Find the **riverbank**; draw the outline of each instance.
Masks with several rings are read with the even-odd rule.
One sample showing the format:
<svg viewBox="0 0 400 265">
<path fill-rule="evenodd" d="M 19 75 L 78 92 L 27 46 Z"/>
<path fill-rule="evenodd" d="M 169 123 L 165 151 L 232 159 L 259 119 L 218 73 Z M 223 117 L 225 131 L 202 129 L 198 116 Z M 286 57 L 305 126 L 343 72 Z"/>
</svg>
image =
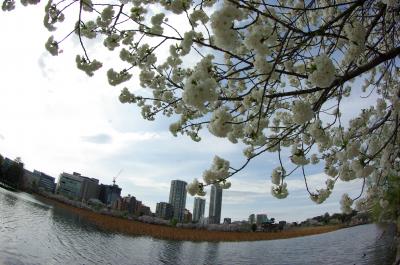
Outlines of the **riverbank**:
<svg viewBox="0 0 400 265">
<path fill-rule="evenodd" d="M 148 224 L 136 221 L 96 213 L 86 209 L 80 209 L 40 195 L 36 195 L 41 199 L 49 203 L 68 210 L 79 215 L 100 228 L 105 230 L 133 235 L 149 236 L 162 239 L 192 241 L 251 241 L 264 240 L 283 239 L 313 235 L 330 232 L 343 228 L 340 226 L 304 227 L 281 231 L 282 232 L 233 232 L 211 231 L 200 229 L 186 229 L 160 225 Z"/>
</svg>

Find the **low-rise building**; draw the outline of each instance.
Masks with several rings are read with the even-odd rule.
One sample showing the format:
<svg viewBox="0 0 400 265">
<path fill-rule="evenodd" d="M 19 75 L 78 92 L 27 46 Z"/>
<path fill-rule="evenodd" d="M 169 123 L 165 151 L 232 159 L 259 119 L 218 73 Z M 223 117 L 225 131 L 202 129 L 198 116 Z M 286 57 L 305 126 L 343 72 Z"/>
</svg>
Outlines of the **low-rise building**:
<svg viewBox="0 0 400 265">
<path fill-rule="evenodd" d="M 8 170 L 16 163 L 15 161 L 10 159 L 6 157 L 5 156 L 1 165 L 1 169 L 3 174 Z"/>
<path fill-rule="evenodd" d="M 264 223 L 268 222 L 268 219 L 267 214 L 257 214 L 256 217 L 256 224 L 259 225 L 263 224 Z"/>
<path fill-rule="evenodd" d="M 136 200 L 137 199 L 133 196 L 128 195 L 128 196 L 120 198 L 117 199 L 113 204 L 113 209 L 115 209 L 121 211 L 125 211 L 129 213 L 130 214 L 140 214 L 135 212 Z"/>
<path fill-rule="evenodd" d="M 23 172 L 24 166 L 24 164 L 22 163 L 20 158 L 18 157 L 14 160 L 12 160 L 6 157 L 4 157 L 1 162 L 0 169 L 1 170 L 0 175 L 0 181 L 10 187 L 20 189 L 23 185 L 23 178 L 24 170 Z"/>
<path fill-rule="evenodd" d="M 323 224 L 324 223 L 320 222 L 317 220 L 310 218 L 306 219 L 305 221 L 301 222 L 301 226 L 322 226 Z"/>
<path fill-rule="evenodd" d="M 198 222 L 198 225 L 205 226 L 209 224 L 209 218 L 207 217 L 201 217 Z"/>
<path fill-rule="evenodd" d="M 128 212 L 128 213 L 133 214 L 135 214 L 135 212 L 136 198 L 133 196 L 129 196 L 128 194 L 128 196 L 123 198 L 125 207 Z"/>
<path fill-rule="evenodd" d="M 59 177 L 56 189 L 56 193 L 66 197 L 73 200 L 79 200 L 81 197 L 83 178 L 77 173 L 70 174 L 63 172 Z"/>
<path fill-rule="evenodd" d="M 192 213 L 187 209 L 185 209 L 184 212 L 184 218 L 183 222 L 185 223 L 189 223 L 192 222 Z"/>
<path fill-rule="evenodd" d="M 90 178 L 82 176 L 83 180 L 82 184 L 80 200 L 86 202 L 91 199 L 98 199 L 100 191 L 99 180 L 95 178 Z"/>
<path fill-rule="evenodd" d="M 160 202 L 156 204 L 156 216 L 163 219 L 168 220 L 172 219 L 173 215 L 173 206 L 170 204 L 166 202 Z"/>
<path fill-rule="evenodd" d="M 115 201 L 119 198 L 120 198 L 121 191 L 122 189 L 118 187 L 119 186 L 115 184 L 111 185 L 107 185 L 101 184 L 100 187 L 99 200 L 103 203 L 108 206 L 112 206 Z"/>
<path fill-rule="evenodd" d="M 144 215 L 151 215 L 151 208 L 145 205 L 141 203 L 143 202 L 136 200 L 137 199 L 133 196 L 128 196 L 124 197 L 120 197 L 112 203 L 112 208 L 116 210 L 127 212 L 130 214 L 134 214 L 139 216 Z"/>
<path fill-rule="evenodd" d="M 151 211 L 150 207 L 147 206 L 142 204 L 141 206 L 140 213 L 141 217 L 143 215 L 149 216 L 151 215 Z"/>
<path fill-rule="evenodd" d="M 231 224 L 231 218 L 224 218 L 223 223 L 224 224 Z"/>
<path fill-rule="evenodd" d="M 123 202 L 122 198 L 118 198 L 118 199 L 114 201 L 111 207 L 112 209 L 116 210 L 123 211 Z"/>
<path fill-rule="evenodd" d="M 36 170 L 34 170 L 33 173 L 34 174 L 40 177 L 39 178 L 38 188 L 41 189 L 45 190 L 47 192 L 54 193 L 56 188 L 55 178 L 48 175 L 40 171 Z"/>
<path fill-rule="evenodd" d="M 248 219 L 249 224 L 253 224 L 256 223 L 255 214 L 251 214 Z"/>
<path fill-rule="evenodd" d="M 142 206 L 142 201 L 136 200 L 134 210 L 135 214 L 140 215 L 141 210 Z"/>
<path fill-rule="evenodd" d="M 24 173 L 22 179 L 22 188 L 26 190 L 33 190 L 33 191 L 37 190 L 39 186 L 40 176 L 37 175 L 30 171 L 26 169 L 24 169 Z"/>
</svg>

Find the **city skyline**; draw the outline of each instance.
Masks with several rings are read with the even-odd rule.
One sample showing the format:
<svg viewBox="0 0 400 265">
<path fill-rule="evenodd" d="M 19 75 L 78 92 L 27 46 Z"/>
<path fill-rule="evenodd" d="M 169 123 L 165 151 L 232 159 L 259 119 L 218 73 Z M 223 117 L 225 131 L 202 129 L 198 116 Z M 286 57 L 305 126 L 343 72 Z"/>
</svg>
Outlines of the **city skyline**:
<svg viewBox="0 0 400 265">
<path fill-rule="evenodd" d="M 247 216 L 252 212 L 260 213 L 264 213 L 266 209 L 266 208 L 260 211 L 251 211 L 245 212 L 243 216 L 236 217 L 236 216 L 232 217 L 228 215 L 220 215 L 220 219 L 225 218 L 232 218 L 237 221 L 242 220 L 248 220 Z M 149 206 L 150 204 L 150 211 L 156 213 L 156 207 L 158 203 L 159 202 L 154 202 L 154 209 L 152 203 L 148 204 Z M 294 219 L 288 218 L 289 219 L 280 218 L 278 217 L 277 219 L 292 221 L 302 221 L 304 218 L 298 218 Z M 205 198 L 209 196 L 211 197 L 211 195 L 212 187 L 215 185 L 211 185 L 210 191 L 203 197 Z M 51 178 L 54 178 L 46 174 L 41 171 L 34 169 L 33 172 L 38 172 L 47 176 Z M 118 195 L 114 195 L 117 196 L 117 197 L 113 198 L 114 202 L 116 200 L 118 196 L 121 198 L 127 197 L 126 196 Z M 73 172 L 73 174 L 76 174 L 83 177 L 84 178 L 90 179 L 90 178 L 82 176 L 80 173 Z M 102 184 L 98 186 L 113 186 L 110 184 Z M 207 203 L 208 208 L 210 211 L 210 203 L 205 200 Z M 187 196 L 186 194 L 186 197 L 193 198 L 193 203 L 195 198 L 196 197 Z M 118 194 L 122 194 L 122 188 L 119 188 L 120 190 Z M 326 212 L 321 212 L 316 214 L 314 215 L 323 214 Z M 59 178 L 62 174 L 66 173 L 64 172 L 59 174 Z M 126 194 L 128 195 L 133 192 L 127 192 Z M 310 216 L 305 215 L 306 219 Z M 182 180 L 181 180 L 177 180 L 179 181 L 186 182 Z M 223 208 L 221 206 L 221 213 Z M 169 188 L 169 194 L 170 192 L 170 186 Z M 210 215 L 206 217 L 209 218 Z M 95 179 L 96 178 L 91 178 L 91 179 Z M 56 186 L 58 183 L 57 181 Z M 225 190 L 228 191 L 229 193 L 229 190 Z M 24 162 L 26 161 L 21 161 Z"/>
<path fill-rule="evenodd" d="M 124 197 L 120 195 L 122 189 L 115 185 L 115 180 L 112 185 L 100 184 L 98 179 L 94 178 L 90 178 L 83 176 L 79 173 L 75 172 L 71 174 L 64 172 L 58 176 L 58 181 L 54 183 L 55 187 L 53 191 L 57 194 L 60 194 L 68 198 L 80 201 L 87 201 L 90 199 L 99 199 L 104 203 L 110 205 L 117 209 L 121 208 L 118 204 L 118 200 L 126 204 L 128 212 L 133 213 L 131 202 L 133 198 L 136 203 L 136 197 L 128 195 Z M 208 222 L 213 223 L 220 223 L 222 206 L 222 189 L 212 185 L 210 195 L 209 214 L 207 217 Z M 179 203 L 178 209 L 183 208 L 186 212 L 186 196 L 182 196 L 182 188 L 186 187 L 187 183 L 181 180 L 172 180 L 170 188 L 170 202 L 175 196 Z M 174 215 L 174 207 L 171 203 L 161 202 L 157 202 L 154 212 L 155 216 L 168 220 L 178 217 Z M 199 222 L 205 215 L 205 210 L 206 198 L 195 197 L 193 208 L 193 222 Z M 40 176 L 39 180 L 50 178 L 54 180 L 56 179 L 38 170 L 34 170 L 34 174 Z M 111 187 L 111 191 L 113 198 L 108 198 L 103 194 L 106 187 Z M 118 193 L 113 193 L 114 186 L 119 190 Z M 29 170 L 25 169 L 24 174 L 31 174 Z M 183 221 L 184 213 L 182 216 L 179 221 Z M 231 220 L 230 216 L 223 218 Z M 114 202 L 117 202 L 117 207 L 114 206 Z M 125 202 L 128 198 L 130 202 Z M 6 157 L 6 160 L 11 160 Z M 44 185 L 49 187 L 49 184 Z"/>
<path fill-rule="evenodd" d="M 64 172 L 60 174 L 56 183 L 53 177 L 35 169 L 32 173 L 28 169 L 24 169 L 25 182 L 33 180 L 39 182 L 38 187 L 42 187 L 49 192 L 62 195 L 65 197 L 78 201 L 86 202 L 92 199 L 98 199 L 106 205 L 110 206 L 114 209 L 120 210 L 125 209 L 130 213 L 140 211 L 135 209 L 137 202 L 142 205 L 141 201 L 137 201 L 135 196 L 121 196 L 121 189 L 113 180 L 113 185 L 107 185 L 100 183 L 98 179 L 84 176 L 79 173 L 75 172 L 71 174 Z M 184 213 L 179 221 L 184 221 L 184 217 L 187 212 L 193 216 L 192 222 L 196 223 L 205 217 L 205 209 L 206 199 L 199 197 L 194 198 L 193 212 L 191 213 L 186 207 L 186 198 L 181 191 L 186 189 L 187 182 L 180 180 L 172 180 L 170 188 L 170 200 L 174 201 L 174 196 L 179 202 L 178 209 L 182 207 Z M 210 195 L 209 214 L 207 217 L 207 222 L 220 224 L 222 204 L 222 189 L 212 185 Z M 171 203 L 163 202 L 157 202 L 155 208 L 154 215 L 165 220 L 171 220 L 178 216 L 174 216 L 174 207 Z M 24 183 L 26 189 L 33 189 L 32 183 Z M 232 219 L 229 217 L 224 217 L 224 221 Z M 14 162 L 8 158 L 5 157 L 6 161 Z M 257 214 L 257 220 L 260 215 L 266 214 Z M 35 175 L 39 177 L 37 180 Z"/>
<path fill-rule="evenodd" d="M 107 185 L 100 183 L 98 179 L 84 176 L 79 173 L 75 172 L 71 174 L 64 172 L 59 175 L 56 183 L 54 178 L 35 169 L 33 173 L 24 168 L 23 187 L 28 190 L 32 189 L 40 187 L 51 193 L 57 194 L 76 201 L 88 202 L 92 199 L 96 199 L 113 209 L 126 210 L 131 214 L 135 212 L 139 213 L 135 205 L 138 203 L 142 205 L 141 201 L 136 200 L 136 197 L 129 194 L 125 197 L 121 196 L 121 189 L 113 180 L 113 185 Z M 192 221 L 195 223 L 201 220 L 205 215 L 205 208 L 206 198 L 194 197 L 193 214 L 186 207 L 186 182 L 181 180 L 172 180 L 170 188 L 170 203 L 160 202 L 156 204 L 155 216 L 159 217 L 166 220 L 171 220 L 174 218 L 181 222 L 186 220 L 186 213 L 193 217 Z M 213 223 L 220 223 L 221 214 L 222 189 L 212 185 L 210 196 L 210 207 L 209 211 L 208 222 Z M 9 163 L 15 163 L 5 156 L 5 160 Z M 52 183 L 48 183 L 47 179 L 51 179 Z M 179 210 L 175 211 L 178 215 L 174 214 L 174 208 Z M 50 186 L 54 186 L 54 188 L 46 188 Z M 32 181 L 40 183 L 33 184 Z M 46 183 L 42 183 L 43 178 Z M 228 216 L 226 219 L 232 220 Z"/>
</svg>

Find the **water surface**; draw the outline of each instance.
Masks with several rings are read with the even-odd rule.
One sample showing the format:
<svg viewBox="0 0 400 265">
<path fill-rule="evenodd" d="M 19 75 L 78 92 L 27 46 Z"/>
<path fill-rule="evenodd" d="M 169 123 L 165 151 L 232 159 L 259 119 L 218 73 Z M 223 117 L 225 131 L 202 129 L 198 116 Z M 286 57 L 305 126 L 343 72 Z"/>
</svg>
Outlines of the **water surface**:
<svg viewBox="0 0 400 265">
<path fill-rule="evenodd" d="M 365 225 L 307 237 L 267 241 L 216 243 L 202 242 L 170 241 L 141 236 L 137 237 L 114 233 L 100 229 L 74 213 L 43 201 L 29 194 L 21 192 L 11 192 L 0 188 L 0 264 L 14 265 L 27 264 L 130 264 L 146 265 L 165 264 L 231 264 L 306 265 L 334 264 L 341 265 L 349 264 L 366 265 L 389 264 L 393 254 L 391 232 L 375 225 Z"/>
</svg>

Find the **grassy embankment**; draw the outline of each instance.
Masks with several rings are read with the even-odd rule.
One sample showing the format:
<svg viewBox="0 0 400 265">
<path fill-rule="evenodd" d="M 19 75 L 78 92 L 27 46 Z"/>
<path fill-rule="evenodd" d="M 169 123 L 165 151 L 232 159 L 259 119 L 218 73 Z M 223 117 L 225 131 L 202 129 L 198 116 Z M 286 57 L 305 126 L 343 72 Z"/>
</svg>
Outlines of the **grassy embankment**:
<svg viewBox="0 0 400 265">
<path fill-rule="evenodd" d="M 58 207 L 62 207 L 83 217 L 100 228 L 110 231 L 124 233 L 134 235 L 143 235 L 172 240 L 199 241 L 249 241 L 264 240 L 281 239 L 305 236 L 319 234 L 333 231 L 342 228 L 339 226 L 332 226 L 310 227 L 295 228 L 290 230 L 285 230 L 281 232 L 226 232 L 178 228 L 160 225 L 148 224 L 136 221 L 119 218 L 100 214 L 84 209 L 73 207 L 66 204 L 43 197 L 41 197 L 45 200 L 50 202 Z"/>
</svg>

